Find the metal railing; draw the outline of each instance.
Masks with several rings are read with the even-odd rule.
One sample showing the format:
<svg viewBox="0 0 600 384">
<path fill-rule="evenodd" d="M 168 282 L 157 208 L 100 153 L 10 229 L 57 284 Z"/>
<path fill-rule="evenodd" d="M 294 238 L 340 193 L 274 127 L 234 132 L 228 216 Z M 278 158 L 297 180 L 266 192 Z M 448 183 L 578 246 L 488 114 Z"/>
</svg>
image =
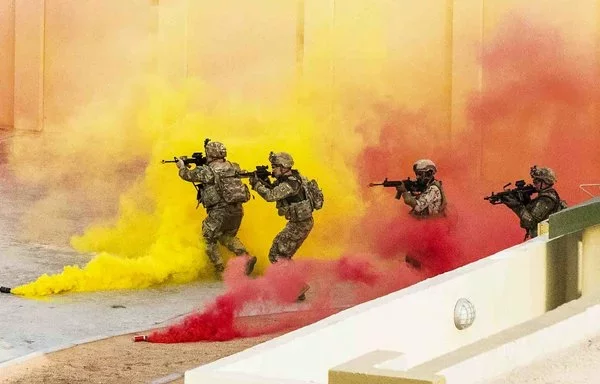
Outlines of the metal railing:
<svg viewBox="0 0 600 384">
<path fill-rule="evenodd" d="M 583 191 L 592 197 L 595 197 L 600 196 L 600 183 L 596 183 L 594 184 L 582 184 L 579 186 L 582 191 Z M 589 191 L 588 189 L 597 190 L 597 193 L 595 194 Z"/>
</svg>

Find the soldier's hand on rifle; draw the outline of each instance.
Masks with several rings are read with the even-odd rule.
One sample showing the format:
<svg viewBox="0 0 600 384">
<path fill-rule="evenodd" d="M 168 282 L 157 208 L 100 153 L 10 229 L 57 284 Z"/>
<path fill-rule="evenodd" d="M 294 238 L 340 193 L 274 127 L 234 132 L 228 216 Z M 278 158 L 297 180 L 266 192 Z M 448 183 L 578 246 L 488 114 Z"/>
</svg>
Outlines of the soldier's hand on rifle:
<svg viewBox="0 0 600 384">
<path fill-rule="evenodd" d="M 396 189 L 398 194 L 403 194 L 401 193 L 407 192 L 406 186 L 403 184 L 401 184 L 397 186 L 396 185 Z"/>
<path fill-rule="evenodd" d="M 178 169 L 182 169 L 186 167 L 186 166 L 184 162 L 185 156 L 180 157 L 182 158 L 177 158 L 176 167 L 177 165 Z"/>
<path fill-rule="evenodd" d="M 407 192 L 407 190 L 404 184 L 403 184 L 396 186 L 396 192 L 397 190 L 395 197 L 397 199 L 401 199 L 403 194 L 403 193 Z"/>
<path fill-rule="evenodd" d="M 256 189 L 255 187 L 259 180 L 256 176 L 256 174 L 251 174 L 253 175 L 249 176 L 249 184 L 251 185 L 252 189 Z"/>
</svg>

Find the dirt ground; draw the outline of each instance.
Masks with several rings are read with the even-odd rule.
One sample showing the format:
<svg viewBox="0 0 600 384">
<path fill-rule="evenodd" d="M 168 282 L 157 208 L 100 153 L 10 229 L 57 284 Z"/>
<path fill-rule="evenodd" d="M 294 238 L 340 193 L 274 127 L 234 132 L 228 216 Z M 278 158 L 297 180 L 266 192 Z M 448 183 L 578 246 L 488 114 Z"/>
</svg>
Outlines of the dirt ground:
<svg viewBox="0 0 600 384">
<path fill-rule="evenodd" d="M 243 350 L 270 339 L 279 334 L 240 339 L 223 342 L 206 342 L 175 344 L 158 344 L 142 342 L 134 343 L 131 335 L 119 336 L 77 346 L 28 360 L 20 364 L 7 367 L 0 371 L 0 383 L 23 384 L 57 384 L 98 383 L 149 383 L 161 379 L 160 383 L 171 383 L 184 384 L 183 373 L 187 370 L 219 359 Z M 172 381 L 165 377 L 172 377 Z"/>
<path fill-rule="evenodd" d="M 124 335 L 79 345 L 70 348 L 27 360 L 19 364 L 8 366 L 0 371 L 0 384 L 66 384 L 89 383 L 97 384 L 104 383 L 126 384 L 151 383 L 156 380 L 159 384 L 171 383 L 184 384 L 183 375 L 185 371 L 208 363 L 246 349 L 307 324 L 312 323 L 323 317 L 323 312 L 307 311 L 296 311 L 265 315 L 246 316 L 239 318 L 237 324 L 246 329 L 264 329 L 271 326 L 275 329 L 285 329 L 281 332 L 255 337 L 237 339 L 225 342 L 208 342 L 165 344 L 142 342 L 133 342 L 133 334 Z M 342 309 L 331 309 L 331 314 Z"/>
</svg>

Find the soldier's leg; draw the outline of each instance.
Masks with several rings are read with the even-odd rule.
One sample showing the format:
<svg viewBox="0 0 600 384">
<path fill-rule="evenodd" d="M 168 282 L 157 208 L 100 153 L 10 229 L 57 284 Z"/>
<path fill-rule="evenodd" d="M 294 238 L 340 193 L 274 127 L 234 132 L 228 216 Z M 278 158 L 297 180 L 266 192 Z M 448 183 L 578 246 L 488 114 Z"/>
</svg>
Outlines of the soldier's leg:
<svg viewBox="0 0 600 384">
<path fill-rule="evenodd" d="M 213 210 L 208 212 L 208 214 L 202 224 L 202 233 L 206 246 L 206 253 L 210 261 L 213 265 L 217 274 L 220 274 L 224 269 L 224 264 L 218 249 L 217 241 L 222 234 L 221 229 L 223 221 L 223 213 L 218 210 Z"/>
<path fill-rule="evenodd" d="M 286 226 L 275 238 L 269 253 L 269 259 L 271 263 L 274 263 L 281 259 L 291 259 L 296 252 L 305 240 L 312 229 L 314 222 L 312 218 L 308 220 L 300 222 L 288 222 Z M 300 302 L 306 299 L 306 293 L 310 287 L 306 282 L 298 294 L 297 301 Z"/>
<path fill-rule="evenodd" d="M 237 256 L 248 255 L 246 266 L 245 272 L 246 276 L 251 274 L 257 261 L 256 257 L 249 255 L 245 247 L 237 235 L 243 216 L 243 212 L 241 208 L 237 209 L 234 207 L 225 218 L 223 224 L 223 235 L 219 238 L 219 242 Z"/>
<path fill-rule="evenodd" d="M 271 263 L 275 263 L 280 259 L 291 259 L 296 252 L 308 236 L 314 224 L 312 217 L 311 219 L 299 222 L 294 222 L 288 221 L 285 227 L 275 238 L 269 253 L 269 259 Z"/>
<path fill-rule="evenodd" d="M 241 211 L 238 212 L 234 211 L 228 214 L 224 219 L 222 227 L 222 235 L 219 239 L 219 242 L 227 248 L 237 256 L 239 256 L 247 253 L 246 248 L 237 236 L 238 231 L 243 217 L 243 212 Z"/>
</svg>

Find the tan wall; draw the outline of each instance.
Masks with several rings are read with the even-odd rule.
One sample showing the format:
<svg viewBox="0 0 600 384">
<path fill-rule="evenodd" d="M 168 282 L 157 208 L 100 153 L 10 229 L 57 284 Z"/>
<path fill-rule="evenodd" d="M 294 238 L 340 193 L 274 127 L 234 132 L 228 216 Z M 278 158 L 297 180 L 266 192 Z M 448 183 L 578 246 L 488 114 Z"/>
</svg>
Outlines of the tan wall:
<svg viewBox="0 0 600 384">
<path fill-rule="evenodd" d="M 439 126 L 449 127 L 439 132 L 443 139 L 457 136 L 464 122 L 464 107 L 471 92 L 485 85 L 485 76 L 477 63 L 477 53 L 506 14 L 516 9 L 550 22 L 575 41 L 593 41 L 597 35 L 598 0 L 554 1 L 534 0 L 526 3 L 516 0 L 495 1 L 473 0 L 423 0 L 418 2 L 307 0 L 300 1 L 256 0 L 224 0 L 219 2 L 183 0 L 85 0 L 6 0 L 0 6 L 0 44 L 11 44 L 10 7 L 15 1 L 18 15 L 15 77 L 16 120 L 23 122 L 18 128 L 39 129 L 60 124 L 90 103 L 118 95 L 136 76 L 157 70 L 167 80 L 177 82 L 194 75 L 201 78 L 223 98 L 253 97 L 256 101 L 279 98 L 296 79 L 298 50 L 297 42 L 298 4 L 304 4 L 303 74 L 306 81 L 329 79 L 327 85 L 344 93 L 356 86 L 372 86 L 379 77 L 398 85 L 393 90 L 395 99 L 410 107 L 432 106 Z M 0 60 L 0 81 L 8 86 L 0 88 L 0 125 L 11 121 L 10 54 Z M 484 147 L 486 139 L 473 137 Z"/>
<path fill-rule="evenodd" d="M 29 1 L 15 0 L 15 29 L 14 70 L 14 123 L 15 129 L 37 131 L 41 130 L 43 126 L 43 97 L 44 29 L 44 0 L 33 0 Z"/>
<path fill-rule="evenodd" d="M 0 52 L 3 52 L 0 56 L 0 128 L 12 128 L 13 124 L 13 110 L 14 88 L 14 26 L 14 0 L 4 0 L 0 2 Z"/>
<path fill-rule="evenodd" d="M 115 97 L 121 94 L 129 82 L 136 79 L 137 75 L 146 73 L 152 70 L 153 61 L 152 50 L 156 36 L 157 14 L 152 2 L 148 0 L 104 0 L 100 1 L 62 0 L 46 0 L 45 18 L 44 51 L 44 110 L 46 128 L 59 124 L 88 104 Z"/>
<path fill-rule="evenodd" d="M 246 1 L 242 0 L 222 0 L 208 5 L 204 2 L 189 2 L 188 37 L 188 76 L 198 76 L 210 85 L 231 98 L 270 99 L 279 97 L 294 78 L 296 70 L 296 25 L 297 9 L 295 1 L 265 0 Z"/>
</svg>

